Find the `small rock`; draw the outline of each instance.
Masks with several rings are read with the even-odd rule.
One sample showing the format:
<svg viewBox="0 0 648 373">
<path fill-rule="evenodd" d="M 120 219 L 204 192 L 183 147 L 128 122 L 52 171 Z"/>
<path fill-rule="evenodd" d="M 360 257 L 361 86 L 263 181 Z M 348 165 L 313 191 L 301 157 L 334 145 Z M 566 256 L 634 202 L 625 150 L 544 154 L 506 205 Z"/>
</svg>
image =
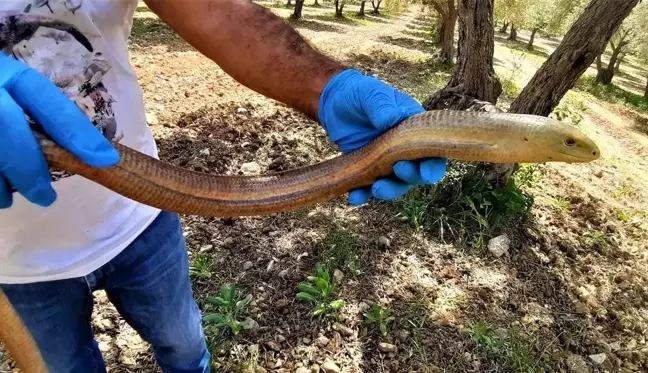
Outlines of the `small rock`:
<svg viewBox="0 0 648 373">
<path fill-rule="evenodd" d="M 290 301 L 287 299 L 283 298 L 278 300 L 277 300 L 275 304 L 275 307 L 280 310 L 286 307 L 290 304 Z"/>
<path fill-rule="evenodd" d="M 210 156 L 211 153 L 210 152 L 209 148 L 206 148 L 202 149 L 199 153 L 202 155 L 206 156 Z"/>
<path fill-rule="evenodd" d="M 98 347 L 101 352 L 106 353 L 111 350 L 111 344 L 106 341 L 101 341 L 100 343 L 99 341 Z"/>
<path fill-rule="evenodd" d="M 236 240 L 232 237 L 228 237 L 223 241 L 222 246 L 224 249 L 228 249 L 234 247 L 236 243 Z"/>
<path fill-rule="evenodd" d="M 202 253 L 206 253 L 210 251 L 212 251 L 214 246 L 210 244 L 211 245 L 206 245 L 202 246 L 199 252 Z"/>
<path fill-rule="evenodd" d="M 599 169 L 594 170 L 593 174 L 598 178 L 602 178 L 603 176 L 603 170 L 599 168 Z"/>
<path fill-rule="evenodd" d="M 260 326 L 259 325 L 255 320 L 247 316 L 241 324 L 244 330 L 252 330 L 250 331 L 258 330 Z"/>
<path fill-rule="evenodd" d="M 156 114 L 147 112 L 145 115 L 147 123 L 150 125 L 155 125 L 159 124 L 159 120 Z"/>
<path fill-rule="evenodd" d="M 327 346 L 330 341 L 330 339 L 325 336 L 319 336 L 319 337 L 315 339 L 315 344 L 319 347 L 323 347 Z"/>
<path fill-rule="evenodd" d="M 340 284 L 344 278 L 344 273 L 338 269 L 335 269 L 334 273 L 333 274 L 334 281 L 336 284 Z"/>
<path fill-rule="evenodd" d="M 281 350 L 281 346 L 276 342 L 272 341 L 267 341 L 269 342 L 265 342 L 265 346 L 270 349 L 274 351 L 278 352 Z"/>
<path fill-rule="evenodd" d="M 248 347 L 248 352 L 251 354 L 257 354 L 259 351 L 260 346 L 257 344 L 253 344 Z"/>
<path fill-rule="evenodd" d="M 294 372 L 297 373 L 311 373 L 311 370 L 305 367 L 301 367 L 299 368 Z"/>
<path fill-rule="evenodd" d="M 302 343 L 307 344 L 305 345 L 309 345 L 312 342 L 310 338 L 305 337 L 303 338 L 302 339 Z"/>
<path fill-rule="evenodd" d="M 354 333 L 354 331 L 350 328 L 339 323 L 335 323 L 332 328 L 340 333 L 345 336 L 352 336 Z"/>
<path fill-rule="evenodd" d="M 601 365 L 606 360 L 607 356 L 605 353 L 598 353 L 600 354 L 589 355 L 589 357 L 592 362 L 597 365 Z"/>
<path fill-rule="evenodd" d="M 249 261 L 246 261 L 243 266 L 243 269 L 247 271 L 247 270 L 251 269 L 254 265 L 253 262 Z"/>
<path fill-rule="evenodd" d="M 508 252 L 510 245 L 510 239 L 505 235 L 501 235 L 491 239 L 488 244 L 488 249 L 491 254 L 496 257 L 500 257 Z"/>
<path fill-rule="evenodd" d="M 333 361 L 329 360 L 326 360 L 323 365 L 322 363 L 321 369 L 326 373 L 338 373 L 341 371 L 339 367 Z"/>
<path fill-rule="evenodd" d="M 589 373 L 589 369 L 587 364 L 585 360 L 579 355 L 572 354 L 566 359 L 566 364 L 570 373 Z"/>
<path fill-rule="evenodd" d="M 260 165 L 256 162 L 249 162 L 241 165 L 241 172 L 245 175 L 249 175 L 256 174 L 260 173 L 261 169 Z"/>
<path fill-rule="evenodd" d="M 588 300 L 592 295 L 592 289 L 584 286 L 582 286 L 578 288 L 578 295 L 580 300 L 584 302 Z"/>
<path fill-rule="evenodd" d="M 277 342 L 282 343 L 286 341 L 286 338 L 282 335 L 280 334 L 276 336 L 276 338 Z"/>
<path fill-rule="evenodd" d="M 410 332 L 406 330 L 400 330 L 396 332 L 396 335 L 399 340 L 404 342 L 409 338 L 410 334 Z"/>
<path fill-rule="evenodd" d="M 388 353 L 393 353 L 397 351 L 397 346 L 395 346 L 395 345 L 383 342 L 381 342 L 380 344 L 379 342 L 378 348 L 381 352 Z"/>
<path fill-rule="evenodd" d="M 390 248 L 391 247 L 391 243 L 389 239 L 387 237 L 383 236 L 379 236 L 378 241 L 379 245 L 386 248 Z"/>
<path fill-rule="evenodd" d="M 270 362 L 269 368 L 274 369 L 281 368 L 283 364 L 283 360 L 281 359 L 277 359 L 275 362 L 271 363 Z"/>
<path fill-rule="evenodd" d="M 116 327 L 111 319 L 102 319 L 100 323 L 101 323 L 101 327 L 102 327 L 104 331 L 108 331 L 113 329 Z"/>
<path fill-rule="evenodd" d="M 617 342 L 610 343 L 609 346 L 612 351 L 617 351 L 621 349 L 621 347 L 620 342 L 616 341 Z"/>
<path fill-rule="evenodd" d="M 242 114 L 248 113 L 248 110 L 242 107 L 238 107 L 240 108 L 237 108 L 237 113 Z"/>
</svg>

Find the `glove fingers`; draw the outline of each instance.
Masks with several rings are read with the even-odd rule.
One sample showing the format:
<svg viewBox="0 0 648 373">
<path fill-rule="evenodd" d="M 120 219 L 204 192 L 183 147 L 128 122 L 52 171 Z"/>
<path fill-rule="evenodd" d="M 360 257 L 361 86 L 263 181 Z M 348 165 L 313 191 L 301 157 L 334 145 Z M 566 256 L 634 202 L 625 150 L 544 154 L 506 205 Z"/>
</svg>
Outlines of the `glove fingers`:
<svg viewBox="0 0 648 373">
<path fill-rule="evenodd" d="M 365 188 L 361 188 L 350 191 L 348 197 L 348 201 L 350 205 L 355 206 L 359 206 L 367 202 L 371 196 L 371 190 L 370 186 Z"/>
<path fill-rule="evenodd" d="M 425 183 L 430 184 L 434 184 L 438 182 L 442 179 L 445 174 L 447 170 L 447 159 L 443 158 L 429 158 L 421 161 L 420 168 L 421 176 Z"/>
<path fill-rule="evenodd" d="M 23 111 L 6 91 L 0 88 L 0 149 L 0 171 L 9 183 L 13 185 L 20 193 L 33 203 L 43 206 L 47 206 L 54 202 L 56 194 L 51 185 L 51 177 L 46 160 L 29 126 Z"/>
<path fill-rule="evenodd" d="M 411 185 L 420 185 L 424 184 L 424 180 L 421 175 L 420 168 L 419 164 L 417 162 L 407 161 L 399 161 L 394 165 L 393 170 L 395 175 L 402 180 Z"/>
<path fill-rule="evenodd" d="M 24 69 L 17 78 L 13 80 L 7 89 L 17 104 L 25 110 L 43 129 L 55 142 L 68 150 L 82 161 L 94 167 L 107 167 L 116 164 L 119 159 L 119 154 L 110 143 L 92 124 L 82 111 L 53 84 L 41 74 L 31 69 Z"/>
<path fill-rule="evenodd" d="M 11 207 L 13 200 L 13 196 L 11 192 L 11 188 L 9 184 L 5 178 L 0 174 L 0 209 L 5 209 Z"/>
<path fill-rule="evenodd" d="M 388 179 L 378 179 L 372 186 L 372 195 L 377 198 L 385 200 L 391 200 L 396 199 L 401 197 L 407 193 L 412 186 L 406 183 Z"/>
</svg>

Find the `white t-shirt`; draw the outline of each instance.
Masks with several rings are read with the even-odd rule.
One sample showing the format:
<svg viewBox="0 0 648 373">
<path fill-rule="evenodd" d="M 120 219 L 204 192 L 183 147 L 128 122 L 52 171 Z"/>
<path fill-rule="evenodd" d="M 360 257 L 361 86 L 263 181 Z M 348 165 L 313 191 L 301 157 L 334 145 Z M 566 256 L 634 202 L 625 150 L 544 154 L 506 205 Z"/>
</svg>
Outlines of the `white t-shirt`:
<svg viewBox="0 0 648 373">
<path fill-rule="evenodd" d="M 89 117 L 105 136 L 157 158 L 156 145 L 146 122 L 141 88 L 129 63 L 127 43 L 137 0 L 0 0 L 0 51 L 16 58 L 36 69 L 57 83 L 61 88 Z M 0 211 L 0 283 L 28 283 L 84 276 L 97 269 L 112 259 L 137 237 L 158 215 L 159 210 L 130 200 L 82 177 L 55 173 L 53 186 L 59 196 L 52 206 L 45 208 L 34 205 L 15 192 L 13 207 Z"/>
</svg>

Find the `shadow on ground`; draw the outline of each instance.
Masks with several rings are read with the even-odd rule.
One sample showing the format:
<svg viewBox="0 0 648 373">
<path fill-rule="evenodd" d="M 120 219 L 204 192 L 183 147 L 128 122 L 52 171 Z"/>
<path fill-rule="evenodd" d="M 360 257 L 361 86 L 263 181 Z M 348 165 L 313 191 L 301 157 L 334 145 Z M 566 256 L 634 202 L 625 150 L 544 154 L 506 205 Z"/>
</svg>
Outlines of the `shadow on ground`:
<svg viewBox="0 0 648 373">
<path fill-rule="evenodd" d="M 167 48 L 169 52 L 183 52 L 194 51 L 195 49 L 180 37 L 165 23 L 158 18 L 138 17 L 133 19 L 133 24 L 130 39 L 130 47 L 136 50 L 139 48 L 143 49 L 163 46 Z"/>
<path fill-rule="evenodd" d="M 323 32 L 330 32 L 343 33 L 346 31 L 334 25 L 302 18 L 298 20 L 293 20 L 289 18 L 287 22 L 295 28 L 298 29 L 307 29 L 312 31 Z"/>
<path fill-rule="evenodd" d="M 435 43 L 431 41 L 424 39 L 415 39 L 407 37 L 397 38 L 390 36 L 382 36 L 377 39 L 384 43 L 393 45 L 412 50 L 415 50 L 426 53 L 435 53 L 438 49 Z"/>
<path fill-rule="evenodd" d="M 521 41 L 519 36 L 517 41 L 512 41 L 498 33 L 495 33 L 495 41 L 502 44 L 508 48 L 526 53 L 532 54 L 541 57 L 545 59 L 549 57 L 547 50 L 545 48 L 535 45 L 533 50 L 527 49 L 527 42 Z"/>
</svg>

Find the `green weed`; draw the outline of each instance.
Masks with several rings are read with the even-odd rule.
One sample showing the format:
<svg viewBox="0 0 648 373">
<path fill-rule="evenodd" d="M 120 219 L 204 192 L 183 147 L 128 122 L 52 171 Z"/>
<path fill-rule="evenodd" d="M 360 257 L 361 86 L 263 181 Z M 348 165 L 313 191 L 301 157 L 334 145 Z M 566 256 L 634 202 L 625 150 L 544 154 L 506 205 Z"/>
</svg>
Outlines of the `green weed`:
<svg viewBox="0 0 648 373">
<path fill-rule="evenodd" d="M 500 77 L 500 81 L 502 85 L 503 92 L 507 97 L 511 99 L 517 96 L 521 91 L 516 82 L 516 80 L 521 73 L 521 69 L 526 59 L 526 53 L 524 52 L 511 51 L 513 56 L 511 69 L 507 69 L 508 74 L 504 77 Z"/>
<path fill-rule="evenodd" d="M 553 204 L 561 210 L 563 211 L 567 211 L 569 208 L 571 204 L 570 201 L 567 200 L 561 197 L 557 197 L 552 199 Z"/>
<path fill-rule="evenodd" d="M 430 232 L 437 232 L 442 239 L 449 238 L 479 249 L 485 246 L 488 239 L 500 233 L 507 227 L 523 218 L 533 205 L 533 197 L 523 190 L 539 180 L 539 175 L 535 167 L 525 165 L 503 186 L 495 186 L 486 179 L 487 170 L 476 164 L 457 162 L 451 164 L 444 179 L 437 185 L 412 191 L 400 200 L 401 211 L 398 216 L 402 220 L 408 222 L 414 229 L 423 229 Z"/>
<path fill-rule="evenodd" d="M 351 275 L 356 275 L 360 268 L 359 259 L 357 253 L 359 246 L 356 239 L 351 231 L 345 227 L 336 224 L 330 228 L 323 240 L 324 250 L 321 256 L 321 260 L 330 272 L 339 269 Z"/>
<path fill-rule="evenodd" d="M 211 273 L 213 262 L 210 257 L 199 256 L 192 260 L 189 269 L 190 275 L 195 277 L 202 278 L 211 278 Z"/>
<path fill-rule="evenodd" d="M 584 117 L 580 114 L 585 110 L 585 106 L 581 101 L 576 99 L 569 95 L 567 95 L 553 111 L 549 116 L 553 118 L 567 123 L 576 126 L 580 125 Z"/>
<path fill-rule="evenodd" d="M 612 196 L 616 199 L 618 199 L 622 197 L 630 196 L 633 194 L 633 190 L 631 186 L 627 185 L 625 185 L 620 188 L 612 193 Z"/>
<path fill-rule="evenodd" d="M 604 232 L 597 230 L 593 230 L 586 233 L 582 236 L 582 242 L 587 248 L 594 249 L 606 249 L 609 245 L 607 240 L 607 236 Z"/>
<path fill-rule="evenodd" d="M 510 332 L 505 335 L 499 335 L 487 324 L 483 322 L 472 322 L 471 320 L 463 331 L 474 341 L 480 352 L 487 358 L 503 366 L 509 370 L 516 372 L 530 373 L 533 372 L 542 372 L 537 367 L 536 361 L 531 352 L 523 340 Z"/>
<path fill-rule="evenodd" d="M 612 83 L 608 85 L 602 85 L 595 82 L 595 77 L 587 75 L 589 76 L 583 76 L 576 82 L 575 87 L 580 90 L 586 92 L 599 99 L 612 103 L 635 108 L 648 113 L 648 99 L 638 94 L 624 90 Z"/>
<path fill-rule="evenodd" d="M 402 210 L 399 216 L 400 220 L 408 223 L 413 227 L 415 231 L 419 231 L 426 226 L 427 221 L 429 218 L 429 209 L 432 202 L 430 197 L 426 191 L 422 189 L 416 189 L 405 196 L 401 203 Z"/>
<path fill-rule="evenodd" d="M 223 328 L 232 332 L 232 334 L 237 335 L 243 326 L 243 318 L 252 299 L 251 294 L 240 298 L 236 286 L 231 284 L 227 284 L 222 286 L 218 297 L 208 297 L 206 301 L 217 307 L 218 312 L 208 314 L 203 317 L 203 321 L 219 329 Z"/>
<path fill-rule="evenodd" d="M 502 83 L 502 88 L 503 92 L 507 97 L 512 98 L 517 97 L 521 91 L 521 90 L 517 85 L 515 81 L 509 77 L 504 77 L 500 78 L 500 80 L 501 85 Z"/>
<path fill-rule="evenodd" d="M 395 319 L 392 315 L 390 310 L 383 307 L 375 303 L 374 303 L 371 308 L 370 312 L 364 313 L 365 321 L 370 324 L 374 324 L 378 329 L 382 337 L 387 336 L 388 332 L 388 325 Z"/>
<path fill-rule="evenodd" d="M 631 220 L 632 214 L 624 211 L 624 210 L 621 209 L 617 209 L 616 211 L 617 219 L 623 222 L 627 222 Z"/>
<path fill-rule="evenodd" d="M 329 318 L 335 318 L 344 305 L 343 299 L 334 299 L 334 292 L 335 288 L 328 270 L 324 265 L 318 264 L 315 275 L 307 277 L 307 282 L 303 282 L 298 285 L 297 299 L 301 301 L 310 303 L 312 306 L 312 315 L 320 319 Z"/>
</svg>

